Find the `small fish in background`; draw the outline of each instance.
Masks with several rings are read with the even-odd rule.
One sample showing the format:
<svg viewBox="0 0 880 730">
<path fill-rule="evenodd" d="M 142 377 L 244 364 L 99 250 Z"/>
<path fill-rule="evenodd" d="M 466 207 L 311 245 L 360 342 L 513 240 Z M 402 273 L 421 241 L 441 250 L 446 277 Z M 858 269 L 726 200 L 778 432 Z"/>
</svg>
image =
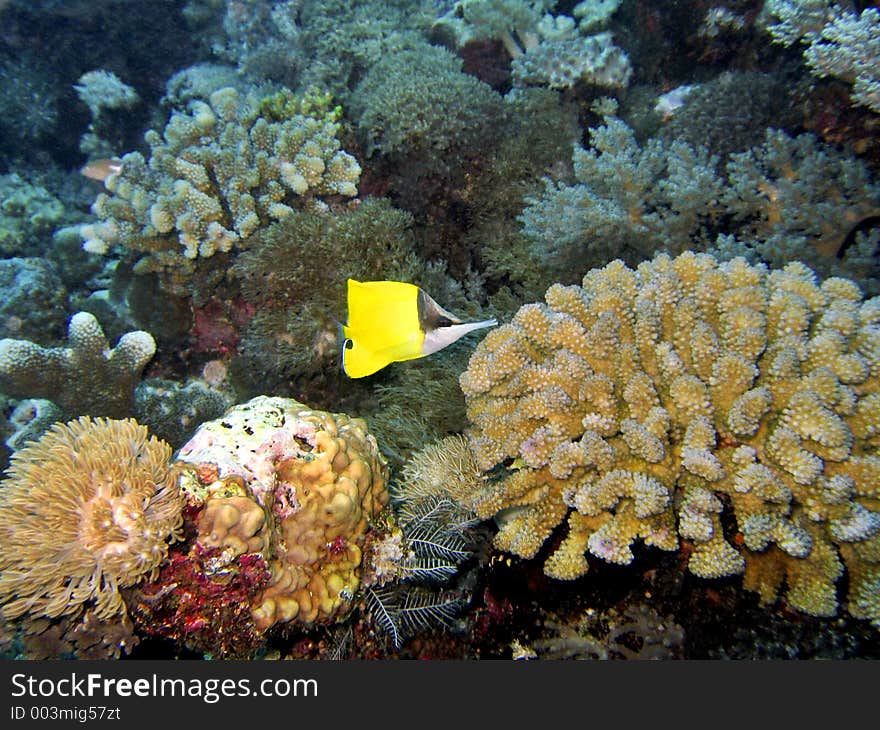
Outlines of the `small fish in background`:
<svg viewBox="0 0 880 730">
<path fill-rule="evenodd" d="M 112 175 L 118 174 L 122 169 L 122 161 L 117 158 L 110 158 L 106 159 L 99 159 L 89 162 L 80 169 L 80 173 L 86 177 L 103 183 Z"/>
<path fill-rule="evenodd" d="M 682 85 L 667 92 L 659 96 L 653 110 L 659 114 L 664 122 L 669 121 L 678 109 L 682 107 L 686 102 L 686 98 L 698 85 Z"/>
<path fill-rule="evenodd" d="M 392 363 L 420 358 L 439 351 L 472 331 L 497 325 L 497 320 L 493 319 L 470 323 L 464 323 L 439 305 L 416 285 L 404 282 L 388 281 L 360 282 L 349 278 L 347 291 L 348 311 L 347 323 L 343 326 L 342 367 L 348 378 L 360 378 L 370 375 Z"/>
</svg>

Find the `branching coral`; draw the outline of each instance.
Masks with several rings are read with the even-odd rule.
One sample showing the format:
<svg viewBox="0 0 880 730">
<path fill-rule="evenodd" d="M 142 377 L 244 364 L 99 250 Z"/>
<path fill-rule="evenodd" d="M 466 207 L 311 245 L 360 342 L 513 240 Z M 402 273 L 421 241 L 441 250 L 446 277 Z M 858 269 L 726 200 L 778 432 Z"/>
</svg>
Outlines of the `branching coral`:
<svg viewBox="0 0 880 730">
<path fill-rule="evenodd" d="M 498 39 L 513 60 L 513 77 L 517 84 L 547 85 L 553 88 L 566 88 L 581 80 L 596 85 L 618 87 L 627 85 L 631 74 L 629 59 L 621 49 L 613 45 L 610 32 L 586 36 L 579 34 L 593 31 L 604 25 L 619 5 L 619 0 L 604 0 L 600 2 L 580 2 L 573 11 L 579 22 L 567 15 L 552 15 L 548 12 L 556 2 L 545 0 L 462 0 L 434 24 L 435 31 L 459 47 L 483 39 Z"/>
<path fill-rule="evenodd" d="M 0 391 L 17 398 L 45 398 L 51 400 L 69 416 L 88 414 L 120 418 L 131 414 L 134 390 L 144 368 L 155 352 L 155 341 L 149 333 L 141 331 L 127 333 L 121 337 L 115 348 L 111 349 L 97 320 L 90 314 L 81 311 L 72 317 L 68 326 L 68 347 L 45 348 L 31 341 L 11 339 L 0 340 Z"/>
<path fill-rule="evenodd" d="M 531 240 L 536 250 L 557 254 L 560 269 L 599 265 L 613 255 L 650 255 L 659 248 L 666 247 L 673 251 L 702 236 L 705 228 L 721 212 L 718 203 L 722 184 L 715 170 L 717 161 L 704 150 L 678 141 L 667 143 L 652 139 L 644 146 L 639 145 L 631 128 L 615 116 L 607 116 L 603 125 L 591 130 L 591 148 L 575 145 L 573 159 L 576 183 L 572 185 L 546 180 L 542 196 L 526 198 L 527 206 L 520 217 L 525 235 Z"/>
<path fill-rule="evenodd" d="M 765 22 L 775 42 L 790 46 L 800 41 L 805 47 L 804 57 L 811 71 L 818 77 L 832 76 L 852 84 L 852 99 L 854 103 L 865 106 L 875 112 L 880 112 L 880 18 L 877 8 L 866 8 L 859 14 L 850 9 L 851 3 L 837 3 L 826 0 L 770 0 L 764 7 Z"/>
<path fill-rule="evenodd" d="M 655 137 L 640 147 L 631 128 L 615 116 L 606 116 L 605 124 L 591 130 L 591 149 L 575 147 L 573 158 L 575 185 L 546 179 L 543 194 L 526 198 L 527 205 L 519 217 L 536 259 L 549 258 L 543 265 L 562 276 L 576 266 L 599 266 L 613 254 L 633 263 L 658 251 L 706 250 L 724 224 L 766 262 L 777 266 L 794 259 L 802 260 L 822 274 L 857 276 L 864 281 L 872 276 L 870 255 L 865 255 L 865 245 L 842 251 L 850 232 L 880 211 L 880 191 L 863 162 L 822 145 L 810 133 L 791 137 L 781 130 L 767 129 L 762 145 L 729 156 L 723 176 L 716 170 L 719 161 L 705 150 L 678 140 L 664 141 Z"/>
<path fill-rule="evenodd" d="M 721 236 L 710 251 L 721 256 L 742 255 L 752 259 L 757 252 L 761 260 L 774 266 L 784 266 L 786 262 L 797 259 L 807 264 L 821 276 L 846 276 L 856 280 L 871 296 L 878 291 L 877 239 L 880 233 L 871 223 L 880 213 L 880 187 L 873 181 L 866 165 L 860 160 L 821 144 L 810 133 L 792 137 L 778 130 L 767 129 L 764 144 L 731 156 L 727 164 L 728 185 L 721 196 L 731 221 L 736 227 L 736 236 Z"/>
<path fill-rule="evenodd" d="M 722 196 L 722 202 L 737 225 L 737 234 L 751 243 L 766 262 L 778 266 L 795 259 L 805 262 L 822 275 L 834 274 L 866 277 L 870 272 L 850 261 L 842 249 L 849 233 L 865 220 L 880 214 L 880 187 L 872 180 L 867 167 L 862 161 L 820 144 L 813 135 L 807 134 L 791 137 L 780 130 L 767 129 L 763 144 L 747 151 L 731 155 L 727 165 L 728 184 Z"/>
<path fill-rule="evenodd" d="M 91 158 L 112 157 L 116 151 L 113 145 L 103 137 L 111 131 L 116 120 L 111 120 L 114 111 L 133 107 L 141 101 L 135 89 L 126 84 L 113 73 L 105 70 L 93 70 L 82 75 L 74 88 L 81 100 L 90 110 L 92 118 L 88 131 L 82 136 L 79 149 Z"/>
<path fill-rule="evenodd" d="M 462 0 L 434 24 L 435 29 L 450 37 L 456 45 L 462 46 L 473 40 L 491 38 L 501 40 L 511 57 L 518 57 L 528 48 L 536 46 L 540 41 L 538 27 L 545 13 L 555 4 L 553 0 Z"/>
<path fill-rule="evenodd" d="M 307 111 L 296 105 L 282 107 L 292 113 L 282 119 L 260 111 L 259 100 L 245 98 L 230 87 L 213 92 L 208 103 L 192 101 L 190 113 L 173 113 L 162 135 L 152 130 L 145 135 L 152 152 L 148 161 L 136 151 L 122 156 L 121 170 L 104 181 L 108 192 L 99 195 L 92 208 L 101 221 L 82 227 L 85 249 L 102 253 L 115 243 L 132 250 L 158 254 L 166 264 L 180 263 L 180 254 L 189 260 L 231 250 L 269 222 L 287 217 L 296 206 L 322 195 L 356 196 L 360 167 L 353 157 L 340 149 L 338 113 L 319 107 Z"/>
<path fill-rule="evenodd" d="M 632 70 L 627 54 L 613 43 L 611 33 L 606 32 L 586 37 L 578 36 L 543 42 L 514 60 L 512 67 L 513 80 L 519 85 L 546 85 L 552 88 L 560 89 L 572 86 L 579 81 L 598 86 L 609 87 L 626 87 L 629 83 Z"/>
<path fill-rule="evenodd" d="M 824 26 L 818 39 L 805 50 L 804 55 L 811 70 L 820 77 L 831 76 L 842 79 L 852 84 L 852 98 L 855 103 L 866 106 L 874 112 L 880 113 L 880 12 L 875 8 L 867 8 L 858 15 L 844 12 L 836 16 L 833 21 Z"/>
<path fill-rule="evenodd" d="M 832 0 L 767 0 L 762 9 L 761 20 L 776 42 L 789 47 L 802 39 L 809 42 L 817 39 L 824 25 L 832 19 L 840 6 Z"/>
<path fill-rule="evenodd" d="M 76 615 L 88 605 L 93 619 L 117 619 L 127 611 L 118 589 L 133 585 L 154 572 L 166 557 L 169 538 L 175 537 L 182 522 L 183 500 L 177 485 L 177 473 L 170 465 L 171 447 L 148 434 L 147 429 L 133 421 L 82 418 L 65 424 L 55 424 L 42 438 L 14 454 L 0 496 L 0 601 L 5 618 Z"/>
<path fill-rule="evenodd" d="M 483 470 L 504 464 L 507 473 L 478 490 L 472 503 L 480 517 L 505 514 L 495 545 L 530 559 L 562 522 L 568 522 L 565 538 L 544 564 L 547 575 L 569 579 L 587 572 L 586 552 L 610 562 L 629 564 L 634 541 L 674 551 L 682 539 L 692 544 L 688 568 L 701 578 L 745 573 L 744 585 L 769 603 L 786 583 L 788 604 L 807 613 L 825 616 L 836 612 L 835 582 L 846 564 L 849 576 L 848 610 L 855 616 L 880 620 L 880 504 L 877 486 L 880 482 L 880 348 L 880 308 L 876 299 L 864 301 L 855 283 L 837 277 L 819 283 L 808 267 L 794 262 L 779 272 L 751 266 L 740 258 L 720 265 L 711 256 L 687 253 L 673 259 L 663 254 L 631 271 L 620 260 L 588 273 L 581 287 L 551 286 L 544 304 L 524 305 L 510 323 L 490 333 L 476 350 L 460 382 L 467 399 L 473 449 Z M 725 514 L 735 519 L 737 534 L 727 532 Z"/>
</svg>

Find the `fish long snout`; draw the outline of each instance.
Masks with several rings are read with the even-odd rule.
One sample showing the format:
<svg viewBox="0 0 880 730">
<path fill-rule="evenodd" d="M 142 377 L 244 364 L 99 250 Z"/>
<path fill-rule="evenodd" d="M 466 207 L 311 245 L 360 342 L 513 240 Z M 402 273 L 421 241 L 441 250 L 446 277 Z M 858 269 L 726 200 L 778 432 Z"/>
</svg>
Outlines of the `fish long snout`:
<svg viewBox="0 0 880 730">
<path fill-rule="evenodd" d="M 424 355 L 428 355 L 436 352 L 448 346 L 470 332 L 480 329 L 497 326 L 498 322 L 494 319 L 484 320 L 479 322 L 456 324 L 437 328 L 425 333 L 424 341 L 422 349 Z"/>
</svg>

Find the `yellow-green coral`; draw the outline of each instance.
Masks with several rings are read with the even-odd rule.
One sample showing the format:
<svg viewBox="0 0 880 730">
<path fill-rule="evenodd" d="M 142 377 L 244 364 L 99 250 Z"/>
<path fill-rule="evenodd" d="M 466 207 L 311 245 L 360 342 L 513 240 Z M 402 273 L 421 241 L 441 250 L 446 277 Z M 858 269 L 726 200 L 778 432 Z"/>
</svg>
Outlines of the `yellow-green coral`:
<svg viewBox="0 0 880 730">
<path fill-rule="evenodd" d="M 257 105 L 259 115 L 273 121 L 282 121 L 298 115 L 336 122 L 340 121 L 342 117 L 342 107 L 338 105 L 333 105 L 333 95 L 329 92 L 323 92 L 314 87 L 310 87 L 300 96 L 285 88 L 261 98 Z"/>
<path fill-rule="evenodd" d="M 745 573 L 745 586 L 774 601 L 785 582 L 788 604 L 812 615 L 833 615 L 837 608 L 835 582 L 847 565 L 850 614 L 880 620 L 880 331 L 880 299 L 864 300 L 856 283 L 837 277 L 821 282 L 800 262 L 775 272 L 739 259 L 720 264 L 712 256 L 686 253 L 674 259 L 662 254 L 632 270 L 619 260 L 585 275 L 582 287 L 554 285 L 546 293 L 546 304 L 524 305 L 510 323 L 487 334 L 460 380 L 467 401 L 472 445 L 482 470 L 505 464 L 507 473 L 474 494 L 473 505 L 482 518 L 504 512 L 496 546 L 530 559 L 565 520 L 568 533 L 544 566 L 550 576 L 571 579 L 587 571 L 586 552 L 614 563 L 630 563 L 635 540 L 667 550 L 677 549 L 680 538 L 692 544 L 689 569 L 702 578 Z M 736 533 L 725 531 L 724 512 L 735 517 Z"/>
</svg>

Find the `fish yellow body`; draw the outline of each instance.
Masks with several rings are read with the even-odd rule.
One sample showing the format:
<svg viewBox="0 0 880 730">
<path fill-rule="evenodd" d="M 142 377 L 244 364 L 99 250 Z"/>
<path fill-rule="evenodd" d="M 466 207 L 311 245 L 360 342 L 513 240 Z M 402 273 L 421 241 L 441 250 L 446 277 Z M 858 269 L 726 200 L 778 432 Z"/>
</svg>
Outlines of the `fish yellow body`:
<svg viewBox="0 0 880 730">
<path fill-rule="evenodd" d="M 348 317 L 343 329 L 342 368 L 349 377 L 358 378 L 370 375 L 392 363 L 420 358 L 438 351 L 473 330 L 496 325 L 496 319 L 473 323 L 463 323 L 441 307 L 416 285 L 404 282 L 388 281 L 361 282 L 348 279 Z"/>
</svg>

